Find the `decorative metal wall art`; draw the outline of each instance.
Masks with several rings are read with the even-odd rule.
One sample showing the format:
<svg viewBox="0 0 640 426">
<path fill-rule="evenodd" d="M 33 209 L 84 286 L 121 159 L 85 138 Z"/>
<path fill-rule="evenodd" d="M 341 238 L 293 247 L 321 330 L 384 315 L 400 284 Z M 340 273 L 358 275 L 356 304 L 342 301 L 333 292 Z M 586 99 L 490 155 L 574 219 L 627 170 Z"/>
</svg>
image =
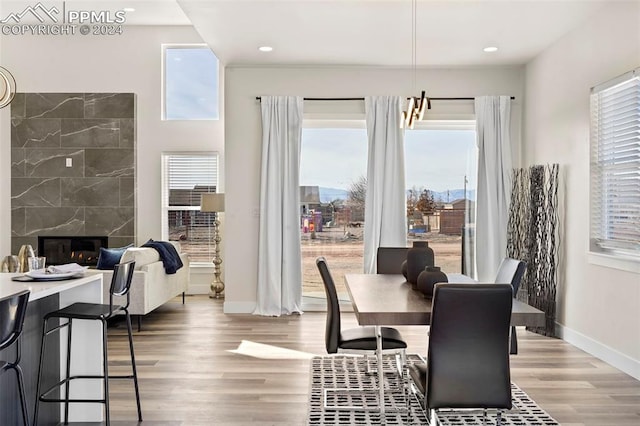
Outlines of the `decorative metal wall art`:
<svg viewBox="0 0 640 426">
<path fill-rule="evenodd" d="M 545 312 L 546 316 L 546 327 L 528 328 L 534 332 L 548 336 L 555 336 L 556 301 L 558 250 L 557 246 L 558 238 L 558 164 L 544 166 L 540 165 L 512 170 L 512 181 L 511 200 L 508 224 L 507 253 L 509 257 L 527 261 L 527 270 L 516 297 Z"/>
<path fill-rule="evenodd" d="M 6 68 L 0 67 L 0 109 L 5 107 L 9 105 L 13 99 L 15 95 L 16 91 L 16 82 L 13 76 Z"/>
</svg>

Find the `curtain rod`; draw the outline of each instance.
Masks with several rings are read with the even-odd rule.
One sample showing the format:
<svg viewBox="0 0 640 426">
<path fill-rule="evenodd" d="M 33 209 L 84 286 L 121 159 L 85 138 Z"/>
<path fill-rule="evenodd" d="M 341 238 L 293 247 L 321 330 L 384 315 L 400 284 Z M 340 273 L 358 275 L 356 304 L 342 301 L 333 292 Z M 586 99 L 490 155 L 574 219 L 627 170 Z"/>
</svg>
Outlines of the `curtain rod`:
<svg viewBox="0 0 640 426">
<path fill-rule="evenodd" d="M 364 101 L 364 97 L 355 97 L 347 98 L 349 97 L 331 98 L 304 97 L 303 100 L 314 101 Z M 476 99 L 472 97 L 428 97 L 429 100 L 441 101 L 454 100 L 466 100 L 471 101 Z M 261 100 L 261 96 L 257 96 L 255 100 Z M 516 98 L 512 95 L 509 99 L 513 100 Z"/>
</svg>

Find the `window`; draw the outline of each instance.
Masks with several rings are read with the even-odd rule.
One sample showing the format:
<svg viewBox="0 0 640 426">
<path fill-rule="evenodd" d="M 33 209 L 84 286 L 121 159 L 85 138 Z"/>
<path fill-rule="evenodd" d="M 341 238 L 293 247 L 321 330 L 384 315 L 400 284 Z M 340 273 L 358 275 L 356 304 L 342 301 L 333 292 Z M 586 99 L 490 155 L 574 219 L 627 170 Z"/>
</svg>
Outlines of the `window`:
<svg viewBox="0 0 640 426">
<path fill-rule="evenodd" d="M 180 242 L 182 251 L 189 253 L 192 263 L 204 262 L 210 263 L 214 253 L 213 229 L 216 213 L 210 213 L 200 212 L 200 198 L 203 193 L 217 193 L 218 181 L 218 153 L 164 153 L 162 157 L 162 166 L 163 239 Z"/>
<path fill-rule="evenodd" d="M 364 200 L 366 189 L 368 145 L 364 120 L 305 120 L 302 136 L 300 171 L 300 218 L 303 273 L 303 294 L 308 300 L 314 296 L 324 300 L 324 290 L 314 260 L 319 256 L 326 256 L 334 278 L 349 273 L 361 273 L 363 268 Z M 405 131 L 405 159 L 407 208 L 407 240 L 410 247 L 415 240 L 428 240 L 436 253 L 437 265 L 447 272 L 461 272 L 463 257 L 462 236 L 463 226 L 471 236 L 475 213 L 477 154 L 474 120 L 432 121 L 419 123 L 419 129 Z M 343 281 L 336 279 L 336 287 L 341 295 L 347 296 Z M 466 252 L 465 263 L 471 262 L 472 253 Z"/>
<path fill-rule="evenodd" d="M 591 224 L 590 251 L 640 259 L 640 68 L 592 89 L 591 100 Z"/>
<path fill-rule="evenodd" d="M 448 120 L 444 121 L 428 120 L 419 123 L 414 130 L 405 130 L 405 162 L 407 197 L 407 223 L 408 227 L 407 240 L 410 246 L 414 241 L 427 240 L 436 254 L 436 266 L 449 273 L 470 272 L 473 263 L 470 240 L 473 236 L 475 217 L 477 154 L 475 120 Z M 467 236 L 466 253 L 463 247 L 463 232 Z M 464 269 L 462 263 L 464 259 L 465 265 Z"/>
<path fill-rule="evenodd" d="M 326 256 L 333 276 L 340 277 L 347 273 L 362 273 L 363 267 L 364 194 L 362 182 L 366 183 L 367 163 L 367 137 L 364 120 L 355 123 L 344 120 L 336 120 L 326 125 L 320 120 L 305 120 L 302 136 L 300 170 L 300 211 L 303 293 L 308 304 L 311 298 L 325 299 L 324 288 L 314 260 L 319 256 Z M 340 297 L 346 298 L 348 293 L 342 279 L 336 279 L 336 287 Z"/>
<path fill-rule="evenodd" d="M 218 76 L 219 68 L 218 59 L 207 45 L 163 45 L 163 120 L 215 120 L 219 118 Z"/>
</svg>

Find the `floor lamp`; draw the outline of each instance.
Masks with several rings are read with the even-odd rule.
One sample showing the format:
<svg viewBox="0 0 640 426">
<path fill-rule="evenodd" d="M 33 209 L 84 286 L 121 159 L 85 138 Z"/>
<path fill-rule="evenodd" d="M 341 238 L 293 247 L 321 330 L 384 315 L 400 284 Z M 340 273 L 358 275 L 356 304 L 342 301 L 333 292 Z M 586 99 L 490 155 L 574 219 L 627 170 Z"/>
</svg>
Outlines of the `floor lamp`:
<svg viewBox="0 0 640 426">
<path fill-rule="evenodd" d="M 221 273 L 220 266 L 222 262 L 220 254 L 220 247 L 221 237 L 219 232 L 220 222 L 218 219 L 218 215 L 220 212 L 224 212 L 225 205 L 224 198 L 224 193 L 209 193 L 205 194 L 202 194 L 200 211 L 205 212 L 211 212 L 215 213 L 214 228 L 213 238 L 215 245 L 214 255 L 212 261 L 214 265 L 214 277 L 211 283 L 209 295 L 210 298 L 217 298 L 221 297 L 225 287 L 224 283 L 220 277 Z"/>
</svg>

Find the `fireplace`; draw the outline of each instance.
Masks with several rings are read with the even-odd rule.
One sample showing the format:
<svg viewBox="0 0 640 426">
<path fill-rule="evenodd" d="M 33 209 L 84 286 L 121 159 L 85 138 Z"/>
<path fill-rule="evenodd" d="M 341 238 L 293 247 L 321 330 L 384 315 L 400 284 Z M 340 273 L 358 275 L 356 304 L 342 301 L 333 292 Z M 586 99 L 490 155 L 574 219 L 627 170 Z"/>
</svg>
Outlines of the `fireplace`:
<svg viewBox="0 0 640 426">
<path fill-rule="evenodd" d="M 46 263 L 49 265 L 56 265 L 70 263 L 77 263 L 84 266 L 96 266 L 100 252 L 101 247 L 108 248 L 108 236 L 38 236 L 38 255 L 46 257 Z"/>
</svg>

